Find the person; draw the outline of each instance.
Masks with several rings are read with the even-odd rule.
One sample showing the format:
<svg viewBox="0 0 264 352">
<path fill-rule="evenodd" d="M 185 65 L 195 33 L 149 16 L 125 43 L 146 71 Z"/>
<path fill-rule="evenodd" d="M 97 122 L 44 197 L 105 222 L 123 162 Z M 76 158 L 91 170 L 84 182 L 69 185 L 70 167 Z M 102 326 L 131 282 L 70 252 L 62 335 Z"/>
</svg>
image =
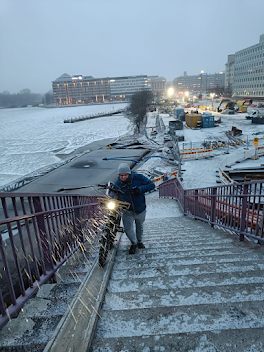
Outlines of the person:
<svg viewBox="0 0 264 352">
<path fill-rule="evenodd" d="M 131 242 L 131 246 L 129 250 L 129 254 L 135 254 L 137 248 L 145 248 L 145 247 L 142 241 L 143 233 L 143 224 L 145 220 L 146 214 L 146 206 L 145 197 L 144 193 L 149 192 L 155 188 L 155 184 L 148 178 L 141 174 L 137 174 L 131 171 L 127 163 L 121 163 L 118 168 L 118 178 L 113 187 L 120 190 L 123 192 L 118 193 L 118 199 L 126 202 L 130 203 L 130 207 L 126 210 L 122 210 L 122 219 L 125 233 Z"/>
</svg>

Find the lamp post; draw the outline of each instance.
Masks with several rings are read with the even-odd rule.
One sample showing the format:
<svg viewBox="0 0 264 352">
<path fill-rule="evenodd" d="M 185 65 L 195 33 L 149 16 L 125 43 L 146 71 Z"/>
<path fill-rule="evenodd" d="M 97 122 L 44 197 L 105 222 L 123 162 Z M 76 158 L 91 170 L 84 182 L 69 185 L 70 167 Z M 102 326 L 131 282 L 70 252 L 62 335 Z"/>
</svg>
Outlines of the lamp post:
<svg viewBox="0 0 264 352">
<path fill-rule="evenodd" d="M 213 99 L 215 95 L 215 93 L 211 93 L 210 95 L 212 99 L 212 108 L 213 106 Z"/>
<path fill-rule="evenodd" d="M 169 98 L 171 98 L 172 97 L 174 93 L 174 89 L 171 87 L 170 87 L 167 92 Z"/>
<path fill-rule="evenodd" d="M 186 90 L 185 95 L 188 101 L 189 94 L 188 90 L 187 92 Z"/>
</svg>

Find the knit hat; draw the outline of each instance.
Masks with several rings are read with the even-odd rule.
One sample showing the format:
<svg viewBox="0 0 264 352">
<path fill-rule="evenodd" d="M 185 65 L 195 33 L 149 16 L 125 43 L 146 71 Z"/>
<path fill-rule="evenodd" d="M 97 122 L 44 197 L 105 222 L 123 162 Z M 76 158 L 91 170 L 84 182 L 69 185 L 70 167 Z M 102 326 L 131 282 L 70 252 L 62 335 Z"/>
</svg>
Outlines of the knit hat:
<svg viewBox="0 0 264 352">
<path fill-rule="evenodd" d="M 123 174 L 131 174 L 131 171 L 129 167 L 126 163 L 121 163 L 118 168 L 118 175 Z"/>
</svg>

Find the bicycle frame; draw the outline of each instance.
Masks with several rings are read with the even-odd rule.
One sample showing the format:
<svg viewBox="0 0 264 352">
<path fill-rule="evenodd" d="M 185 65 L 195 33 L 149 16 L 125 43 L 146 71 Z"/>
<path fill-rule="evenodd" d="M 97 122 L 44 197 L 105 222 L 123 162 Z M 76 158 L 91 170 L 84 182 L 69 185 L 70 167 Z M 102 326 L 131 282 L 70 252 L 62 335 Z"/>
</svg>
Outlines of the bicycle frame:
<svg viewBox="0 0 264 352">
<path fill-rule="evenodd" d="M 105 265 L 107 260 L 108 253 L 113 247 L 117 232 L 123 232 L 123 230 L 120 226 L 121 218 L 121 209 L 127 210 L 131 204 L 126 202 L 120 201 L 116 199 L 104 198 L 98 198 L 98 204 L 102 204 L 107 210 L 106 220 L 105 223 L 100 240 L 99 241 L 100 245 L 99 254 L 99 265 L 102 269 Z"/>
</svg>

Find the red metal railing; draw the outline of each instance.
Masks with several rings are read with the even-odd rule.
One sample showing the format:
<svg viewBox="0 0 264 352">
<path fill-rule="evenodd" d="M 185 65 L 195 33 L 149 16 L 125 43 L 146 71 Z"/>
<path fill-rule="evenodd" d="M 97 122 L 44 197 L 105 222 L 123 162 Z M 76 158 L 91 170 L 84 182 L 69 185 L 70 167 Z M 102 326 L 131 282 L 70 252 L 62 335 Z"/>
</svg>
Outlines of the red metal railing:
<svg viewBox="0 0 264 352">
<path fill-rule="evenodd" d="M 210 223 L 212 226 L 217 225 L 234 231 L 240 235 L 240 240 L 244 240 L 244 234 L 258 240 L 263 239 L 263 225 L 264 183 L 260 181 L 256 182 L 248 182 L 244 183 L 205 188 L 184 190 L 179 179 L 175 178 L 167 181 L 159 186 L 159 197 L 176 198 L 185 215 Z"/>
<path fill-rule="evenodd" d="M 103 216 L 98 205 L 96 196 L 38 194 L 0 193 L 2 209 L 0 206 L 0 252 L 1 256 L 0 267 L 0 328 L 5 325 L 11 315 L 19 310 L 22 306 L 39 288 L 43 283 L 49 280 L 56 282 L 55 272 L 73 252 L 95 232 Z"/>
</svg>

